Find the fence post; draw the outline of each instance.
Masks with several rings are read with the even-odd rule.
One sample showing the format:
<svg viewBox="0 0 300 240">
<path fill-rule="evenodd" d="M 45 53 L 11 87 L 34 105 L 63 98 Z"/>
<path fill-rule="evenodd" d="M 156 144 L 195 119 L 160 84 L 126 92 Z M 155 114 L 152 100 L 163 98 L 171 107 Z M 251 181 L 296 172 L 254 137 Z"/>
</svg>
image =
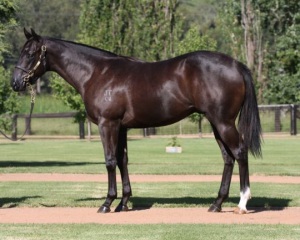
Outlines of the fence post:
<svg viewBox="0 0 300 240">
<path fill-rule="evenodd" d="M 15 141 L 17 140 L 17 123 L 18 115 L 16 114 L 15 113 L 12 117 L 12 140 Z"/>
<path fill-rule="evenodd" d="M 147 128 L 143 128 L 143 137 L 147 137 L 148 136 L 147 132 Z"/>
<path fill-rule="evenodd" d="M 89 120 L 87 120 L 87 125 L 88 135 L 88 139 L 91 140 L 91 121 Z"/>
<path fill-rule="evenodd" d="M 25 127 L 26 131 L 25 134 L 27 135 L 31 135 L 32 134 L 31 129 L 31 118 L 27 117 L 25 117 Z"/>
<path fill-rule="evenodd" d="M 290 131 L 291 135 L 297 135 L 297 105 L 291 104 L 290 105 L 291 124 L 291 129 Z"/>
<path fill-rule="evenodd" d="M 275 110 L 275 132 L 281 132 L 281 118 L 280 120 L 281 109 L 276 107 Z"/>
<path fill-rule="evenodd" d="M 198 128 L 199 136 L 201 139 L 202 135 L 202 119 L 204 118 L 200 117 L 198 123 Z"/>
<path fill-rule="evenodd" d="M 85 136 L 84 121 L 80 120 L 82 121 L 79 121 L 79 135 L 80 139 L 84 139 L 85 137 Z"/>
</svg>

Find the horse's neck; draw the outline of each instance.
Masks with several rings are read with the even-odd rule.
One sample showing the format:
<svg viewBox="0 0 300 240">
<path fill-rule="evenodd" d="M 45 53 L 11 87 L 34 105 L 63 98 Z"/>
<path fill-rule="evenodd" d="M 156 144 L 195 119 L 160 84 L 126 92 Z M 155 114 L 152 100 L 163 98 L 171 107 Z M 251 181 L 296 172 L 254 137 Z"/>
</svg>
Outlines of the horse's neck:
<svg viewBox="0 0 300 240">
<path fill-rule="evenodd" d="M 93 74 L 95 65 L 91 64 L 90 60 L 91 56 L 80 51 L 76 51 L 72 46 L 73 45 L 62 41 L 63 42 L 57 41 L 59 42 L 51 42 L 49 49 L 49 70 L 57 73 L 63 78 L 81 94 L 83 93 L 84 88 L 84 84 L 90 79 L 92 74 Z"/>
</svg>

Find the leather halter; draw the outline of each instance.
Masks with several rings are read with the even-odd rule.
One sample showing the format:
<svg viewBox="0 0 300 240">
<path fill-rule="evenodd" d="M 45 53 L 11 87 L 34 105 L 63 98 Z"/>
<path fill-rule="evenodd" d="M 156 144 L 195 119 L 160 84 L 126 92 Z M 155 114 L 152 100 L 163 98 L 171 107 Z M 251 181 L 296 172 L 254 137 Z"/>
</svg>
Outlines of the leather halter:
<svg viewBox="0 0 300 240">
<path fill-rule="evenodd" d="M 15 68 L 21 69 L 23 71 L 27 73 L 24 77 L 23 75 L 23 80 L 26 84 L 29 83 L 29 79 L 33 77 L 35 72 L 41 63 L 45 58 L 46 49 L 46 45 L 42 45 L 41 48 L 41 53 L 37 62 L 33 68 L 34 69 L 28 70 L 27 69 L 20 66 L 15 66 Z"/>
</svg>

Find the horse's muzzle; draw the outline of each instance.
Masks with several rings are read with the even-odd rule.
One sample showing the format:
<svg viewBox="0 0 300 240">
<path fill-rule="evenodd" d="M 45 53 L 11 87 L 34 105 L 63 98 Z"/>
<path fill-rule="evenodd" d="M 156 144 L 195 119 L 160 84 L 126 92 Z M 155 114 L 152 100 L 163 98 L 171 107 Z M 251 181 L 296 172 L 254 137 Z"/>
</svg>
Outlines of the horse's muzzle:
<svg viewBox="0 0 300 240">
<path fill-rule="evenodd" d="M 17 79 L 13 78 L 11 82 L 11 86 L 14 91 L 18 92 L 23 91 L 25 91 L 26 87 L 26 86 L 25 82 L 21 80 L 21 81 Z"/>
</svg>

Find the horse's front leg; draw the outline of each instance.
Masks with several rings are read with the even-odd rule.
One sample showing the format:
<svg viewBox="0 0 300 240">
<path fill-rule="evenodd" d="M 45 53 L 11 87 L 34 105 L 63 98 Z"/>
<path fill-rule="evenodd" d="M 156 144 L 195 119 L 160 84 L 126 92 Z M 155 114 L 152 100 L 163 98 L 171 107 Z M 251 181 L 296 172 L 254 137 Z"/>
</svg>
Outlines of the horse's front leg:
<svg viewBox="0 0 300 240">
<path fill-rule="evenodd" d="M 117 121 L 110 121 L 105 119 L 101 119 L 98 126 L 104 150 L 106 166 L 107 171 L 108 175 L 108 192 L 107 197 L 103 205 L 99 208 L 98 212 L 105 213 L 110 212 L 110 207 L 112 203 L 117 197 L 116 173 L 117 159 L 117 154 L 118 138 L 120 127 L 120 123 Z"/>
<path fill-rule="evenodd" d="M 122 193 L 122 197 L 121 201 L 115 210 L 115 212 L 126 211 L 128 210 L 127 202 L 132 194 L 130 182 L 129 178 L 128 167 L 127 168 L 128 162 L 128 158 L 127 137 L 127 129 L 122 127 L 121 127 L 119 135 L 118 145 L 117 164 L 121 174 L 123 190 Z"/>
</svg>

